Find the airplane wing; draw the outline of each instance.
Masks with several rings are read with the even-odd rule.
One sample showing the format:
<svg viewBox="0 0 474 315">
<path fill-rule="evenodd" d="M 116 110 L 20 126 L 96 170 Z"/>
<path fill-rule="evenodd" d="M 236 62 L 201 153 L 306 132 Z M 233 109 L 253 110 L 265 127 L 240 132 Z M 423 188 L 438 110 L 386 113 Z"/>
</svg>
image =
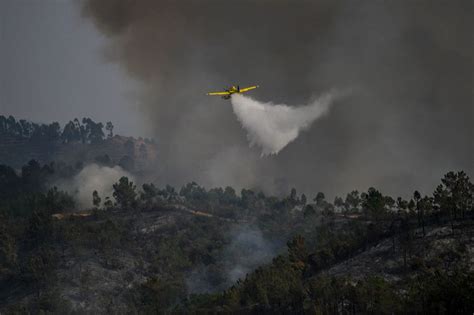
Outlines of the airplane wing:
<svg viewBox="0 0 474 315">
<path fill-rule="evenodd" d="M 255 89 L 259 87 L 260 86 L 257 85 L 248 87 L 244 88 L 241 88 L 240 91 L 241 93 L 249 91 Z"/>
<path fill-rule="evenodd" d="M 232 93 L 225 91 L 221 91 L 223 92 L 212 92 L 205 94 L 207 95 L 214 96 L 218 96 L 229 95 Z"/>
</svg>

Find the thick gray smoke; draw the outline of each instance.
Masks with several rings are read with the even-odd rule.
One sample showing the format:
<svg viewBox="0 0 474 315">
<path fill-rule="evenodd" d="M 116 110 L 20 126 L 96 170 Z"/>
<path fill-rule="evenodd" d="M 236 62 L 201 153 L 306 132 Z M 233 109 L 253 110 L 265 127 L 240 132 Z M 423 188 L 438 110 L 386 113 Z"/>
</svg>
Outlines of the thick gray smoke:
<svg viewBox="0 0 474 315">
<path fill-rule="evenodd" d="M 84 13 L 109 39 L 110 45 L 104 50 L 107 60 L 118 63 L 143 86 L 140 106 L 145 123 L 154 128 L 161 154 L 157 177 L 161 182 L 177 185 L 193 180 L 205 185 L 233 185 L 237 187 L 255 187 L 278 192 L 294 186 L 298 191 L 313 195 L 318 191 L 334 194 L 375 186 L 389 194 L 407 194 L 416 189 L 429 193 L 445 172 L 454 169 L 465 169 L 472 177 L 474 154 L 472 143 L 474 120 L 472 87 L 474 70 L 472 37 L 474 4 L 473 0 L 365 1 L 302 0 L 297 3 L 289 0 L 233 1 L 195 0 L 84 0 Z M 203 94 L 232 84 L 259 84 L 260 88 L 252 92 L 252 97 L 278 104 L 304 104 L 314 93 L 321 94 L 333 88 L 338 90 L 352 88 L 358 92 L 335 102 L 344 105 L 332 107 L 331 113 L 301 134 L 276 155 L 259 158 L 261 148 L 249 148 L 246 137 L 226 100 L 208 97 Z"/>
<path fill-rule="evenodd" d="M 331 93 L 316 100 L 308 105 L 296 107 L 292 107 L 282 104 L 262 103 L 248 97 L 241 95 L 233 95 L 232 102 L 234 112 L 243 126 L 248 131 L 248 139 L 250 142 L 250 146 L 257 145 L 262 149 L 262 156 L 270 154 L 276 154 L 291 142 L 295 140 L 301 131 L 307 128 L 317 119 L 328 112 L 333 96 Z"/>
<path fill-rule="evenodd" d="M 118 166 L 113 167 L 99 166 L 95 164 L 90 164 L 83 168 L 75 177 L 70 180 L 55 183 L 55 185 L 72 194 L 77 202 L 79 209 L 85 209 L 92 208 L 92 195 L 94 190 L 96 190 L 103 201 L 108 197 L 112 198 L 113 189 L 112 187 L 122 176 L 126 176 L 133 181 L 133 176 Z"/>
</svg>

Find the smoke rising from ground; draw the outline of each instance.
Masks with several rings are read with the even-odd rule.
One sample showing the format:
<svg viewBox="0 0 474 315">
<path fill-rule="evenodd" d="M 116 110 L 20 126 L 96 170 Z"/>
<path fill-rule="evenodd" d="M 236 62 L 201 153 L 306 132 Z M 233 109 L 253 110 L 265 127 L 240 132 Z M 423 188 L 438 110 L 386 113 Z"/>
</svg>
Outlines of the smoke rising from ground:
<svg viewBox="0 0 474 315">
<path fill-rule="evenodd" d="M 265 238 L 260 230 L 256 227 L 255 227 L 245 225 L 236 227 L 231 233 L 232 237 L 232 241 L 225 251 L 227 277 L 229 281 L 228 284 L 234 283 L 239 279 L 243 279 L 249 273 L 262 264 L 270 262 L 272 258 L 276 255 L 276 249 L 274 244 Z"/>
<path fill-rule="evenodd" d="M 236 94 L 231 98 L 232 102 L 233 110 L 243 127 L 247 130 L 250 146 L 258 145 L 262 150 L 262 156 L 272 154 L 276 154 L 288 144 L 296 139 L 301 131 L 307 128 L 317 119 L 327 113 L 331 104 L 333 96 L 332 94 L 325 95 L 308 105 L 296 107 L 292 107 L 282 104 L 262 103 L 248 97 Z"/>
<path fill-rule="evenodd" d="M 392 195 L 411 193 L 417 187 L 427 194 L 446 170 L 465 169 L 472 177 L 474 154 L 471 137 L 474 133 L 472 21 L 473 4 L 472 0 L 368 1 L 345 1 L 303 0 L 296 5 L 290 0 L 254 1 L 181 0 L 177 1 L 84 0 L 84 14 L 108 37 L 110 45 L 104 50 L 107 60 L 119 64 L 143 86 L 140 102 L 144 122 L 153 128 L 161 153 L 157 179 L 163 183 L 178 185 L 194 180 L 205 185 L 248 187 L 287 193 L 292 186 L 310 195 L 322 190 L 329 195 L 374 186 Z M 260 88 L 251 93 L 257 99 L 270 100 L 276 104 L 303 104 L 315 93 L 320 94 L 331 89 L 355 88 L 358 92 L 336 102 L 344 104 L 332 107 L 331 113 L 300 135 L 276 155 L 259 158 L 259 147 L 249 148 L 246 137 L 226 100 L 206 97 L 203 93 L 231 85 L 259 84 Z"/>
<path fill-rule="evenodd" d="M 83 168 L 73 179 L 63 182 L 58 183 L 55 185 L 72 194 L 77 202 L 79 209 L 93 208 L 92 197 L 93 191 L 96 190 L 101 198 L 103 203 L 106 197 L 110 197 L 112 200 L 113 186 L 122 176 L 126 176 L 133 181 L 133 177 L 119 166 L 112 167 L 101 166 L 94 164 L 90 164 Z"/>
<path fill-rule="evenodd" d="M 186 281 L 188 292 L 193 294 L 220 291 L 227 288 L 233 284 L 239 279 L 244 279 L 246 275 L 250 273 L 263 264 L 268 263 L 277 255 L 279 248 L 284 244 L 279 244 L 266 238 L 258 227 L 249 225 L 238 225 L 229 231 L 230 243 L 223 249 L 221 258 L 217 260 L 221 265 L 212 267 L 223 271 L 224 283 L 223 287 L 216 286 L 215 283 L 220 283 L 215 278 L 218 272 L 206 266 L 200 266 L 193 270 Z"/>
</svg>

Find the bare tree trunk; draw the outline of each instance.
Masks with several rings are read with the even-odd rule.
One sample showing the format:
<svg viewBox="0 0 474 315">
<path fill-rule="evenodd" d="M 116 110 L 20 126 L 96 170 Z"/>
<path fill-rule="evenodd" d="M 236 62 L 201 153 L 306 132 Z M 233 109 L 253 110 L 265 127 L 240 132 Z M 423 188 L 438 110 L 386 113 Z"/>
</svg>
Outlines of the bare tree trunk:
<svg viewBox="0 0 474 315">
<path fill-rule="evenodd" d="M 424 213 L 422 216 L 422 230 L 423 236 L 424 238 L 426 234 L 425 231 L 425 226 Z"/>
<path fill-rule="evenodd" d="M 408 249 L 404 248 L 404 266 L 405 270 L 407 266 L 407 250 Z"/>
</svg>

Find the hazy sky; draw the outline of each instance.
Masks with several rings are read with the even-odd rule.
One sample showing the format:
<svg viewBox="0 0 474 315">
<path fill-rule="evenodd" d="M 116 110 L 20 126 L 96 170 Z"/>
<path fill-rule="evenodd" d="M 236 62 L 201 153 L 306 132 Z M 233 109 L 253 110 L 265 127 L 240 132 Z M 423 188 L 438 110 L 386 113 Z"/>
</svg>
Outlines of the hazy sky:
<svg viewBox="0 0 474 315">
<path fill-rule="evenodd" d="M 300 0 L 297 6 L 290 0 L 85 0 L 0 0 L 1 28 L 0 114 L 9 114 L 38 121 L 64 120 L 85 116 L 101 121 L 112 120 L 122 134 L 153 136 L 159 145 L 160 157 L 156 178 L 160 184 L 178 185 L 194 180 L 207 186 L 251 187 L 272 192 L 288 192 L 291 187 L 311 195 L 323 190 L 331 195 L 374 186 L 390 194 L 407 194 L 418 188 L 424 193 L 431 192 L 443 174 L 451 170 L 465 170 L 471 175 L 474 169 L 473 51 L 472 38 L 474 4 L 473 0 L 359 1 Z M 257 148 L 249 148 L 246 136 L 227 101 L 207 97 L 203 93 L 232 84 L 261 84 L 251 95 L 260 101 L 292 105 L 305 104 L 332 89 L 349 90 L 354 92 L 332 106 L 329 114 L 315 123 L 277 155 L 261 158 Z"/>
<path fill-rule="evenodd" d="M 208 0 L 85 0 L 85 14 L 108 38 L 109 60 L 120 64 L 130 76 L 144 84 L 139 106 L 146 112 L 144 123 L 154 129 L 161 153 L 159 180 L 177 185 L 194 180 L 207 186 L 255 187 L 274 192 L 288 192 L 291 186 L 311 195 L 321 191 L 331 194 L 374 186 L 390 194 L 410 194 L 415 188 L 429 194 L 446 171 L 464 169 L 471 175 L 474 165 L 473 124 L 473 52 L 472 37 L 474 4 L 472 0 L 361 1 L 341 0 L 246 0 L 230 1 Z M 332 106 L 328 115 L 319 120 L 276 155 L 260 158 L 258 148 L 249 148 L 246 135 L 225 100 L 207 98 L 203 92 L 230 84 L 260 84 L 260 88 L 250 94 L 257 100 L 294 106 L 304 104 L 332 89 L 350 89 L 352 93 Z"/>
<path fill-rule="evenodd" d="M 42 122 L 58 121 L 63 125 L 66 120 L 87 116 L 97 121 L 112 121 L 116 127 L 116 131 L 129 135 L 141 135 L 146 133 L 139 119 L 140 115 L 135 105 L 136 83 L 126 76 L 117 64 L 104 62 L 104 48 L 106 40 L 90 22 L 81 17 L 80 2 L 72 0 L 0 0 L 0 114 Z"/>
</svg>

